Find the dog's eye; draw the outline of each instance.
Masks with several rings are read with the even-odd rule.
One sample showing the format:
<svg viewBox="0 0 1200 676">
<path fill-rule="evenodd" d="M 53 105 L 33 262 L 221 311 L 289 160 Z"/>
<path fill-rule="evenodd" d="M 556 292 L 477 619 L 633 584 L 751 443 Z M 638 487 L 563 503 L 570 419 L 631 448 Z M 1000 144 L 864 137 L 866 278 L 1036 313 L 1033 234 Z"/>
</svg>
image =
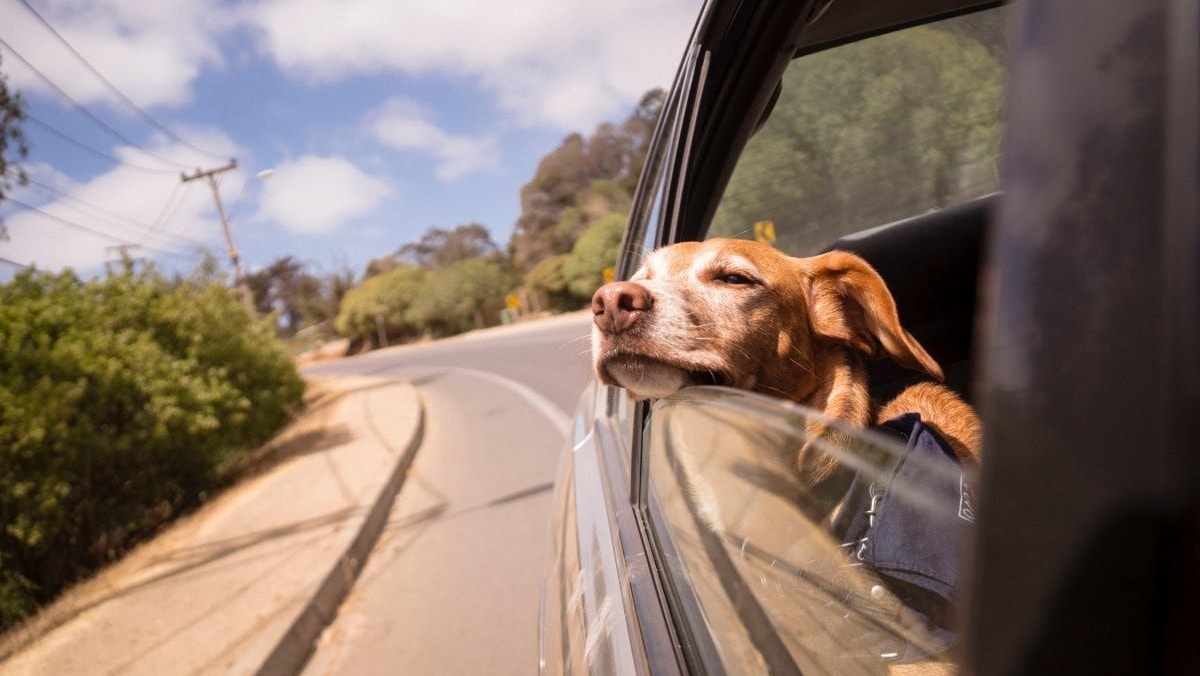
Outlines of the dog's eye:
<svg viewBox="0 0 1200 676">
<path fill-rule="evenodd" d="M 749 277 L 738 273 L 728 273 L 717 276 L 717 280 L 724 283 L 732 285 L 751 285 L 755 283 L 755 281 Z"/>
</svg>

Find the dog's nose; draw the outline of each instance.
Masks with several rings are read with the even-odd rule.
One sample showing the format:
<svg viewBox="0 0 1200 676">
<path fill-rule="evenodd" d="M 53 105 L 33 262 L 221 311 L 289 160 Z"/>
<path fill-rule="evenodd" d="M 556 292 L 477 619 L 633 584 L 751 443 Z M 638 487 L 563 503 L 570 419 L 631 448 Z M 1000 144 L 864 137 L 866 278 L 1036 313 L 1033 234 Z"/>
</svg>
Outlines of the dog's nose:
<svg viewBox="0 0 1200 676">
<path fill-rule="evenodd" d="M 592 301 L 595 325 L 605 333 L 614 334 L 626 331 L 636 323 L 643 313 L 652 308 L 652 297 L 644 287 L 634 282 L 613 282 L 600 287 L 594 295 Z"/>
</svg>

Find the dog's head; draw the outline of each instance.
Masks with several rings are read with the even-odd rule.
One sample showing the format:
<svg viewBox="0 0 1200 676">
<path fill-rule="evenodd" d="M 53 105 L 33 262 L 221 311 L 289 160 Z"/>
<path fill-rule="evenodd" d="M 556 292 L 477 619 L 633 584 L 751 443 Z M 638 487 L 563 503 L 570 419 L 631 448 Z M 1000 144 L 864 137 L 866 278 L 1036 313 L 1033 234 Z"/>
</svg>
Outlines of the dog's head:
<svg viewBox="0 0 1200 676">
<path fill-rule="evenodd" d="M 803 402 L 827 383 L 826 362 L 831 349 L 849 349 L 869 357 L 888 356 L 904 365 L 942 378 L 940 367 L 900 324 L 895 302 L 882 279 L 868 263 L 854 254 L 836 251 L 809 258 L 791 258 L 766 245 L 744 240 L 714 239 L 673 245 L 650 253 L 629 281 L 606 284 L 593 295 L 594 328 L 592 339 L 594 367 L 601 382 L 626 388 L 635 398 L 661 398 L 691 384 L 715 384 L 750 390 Z"/>
</svg>

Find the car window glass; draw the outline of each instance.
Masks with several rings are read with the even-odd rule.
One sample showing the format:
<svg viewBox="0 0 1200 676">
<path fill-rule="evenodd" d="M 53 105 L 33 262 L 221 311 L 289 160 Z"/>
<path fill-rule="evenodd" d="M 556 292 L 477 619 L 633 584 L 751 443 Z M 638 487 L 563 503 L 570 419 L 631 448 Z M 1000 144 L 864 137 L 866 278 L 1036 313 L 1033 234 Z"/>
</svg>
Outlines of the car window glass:
<svg viewBox="0 0 1200 676">
<path fill-rule="evenodd" d="M 644 168 L 647 184 L 654 186 L 653 190 L 642 191 L 643 199 L 632 211 L 625 248 L 620 254 L 621 260 L 617 268 L 617 276 L 626 277 L 638 268 L 643 255 L 654 248 L 657 240 L 666 194 L 667 173 L 666 164 L 671 149 L 665 142 L 670 136 L 662 134 L 652 146 Z M 623 451 L 622 458 L 627 470 L 630 466 L 630 457 L 634 444 L 637 407 L 632 403 L 624 389 L 608 388 L 608 412 L 616 424 Z M 671 98 L 664 106 L 659 128 L 670 131 L 675 125 L 675 116 L 678 109 L 676 99 Z"/>
<path fill-rule="evenodd" d="M 848 443 L 816 439 L 814 446 L 837 460 L 838 475 L 818 487 L 806 485 L 794 470 L 797 451 L 813 439 L 806 431 L 817 413 L 785 402 L 720 388 L 694 388 L 655 404 L 649 451 L 651 489 L 661 530 L 669 533 L 675 554 L 671 579 L 677 594 L 694 596 L 696 608 L 686 620 L 712 638 L 724 670 L 730 673 L 886 673 L 891 665 L 947 661 L 958 643 L 956 598 L 963 572 L 956 562 L 973 525 L 972 470 L 958 464 L 947 444 L 940 445 L 918 421 L 906 418 L 885 432 L 844 429 Z"/>
<path fill-rule="evenodd" d="M 1003 7 L 890 33 L 794 59 L 783 76 L 781 95 L 765 123 L 750 140 L 732 174 L 707 236 L 759 239 L 795 255 L 814 254 L 843 235 L 954 205 L 997 191 L 1003 93 L 1005 81 Z"/>
</svg>

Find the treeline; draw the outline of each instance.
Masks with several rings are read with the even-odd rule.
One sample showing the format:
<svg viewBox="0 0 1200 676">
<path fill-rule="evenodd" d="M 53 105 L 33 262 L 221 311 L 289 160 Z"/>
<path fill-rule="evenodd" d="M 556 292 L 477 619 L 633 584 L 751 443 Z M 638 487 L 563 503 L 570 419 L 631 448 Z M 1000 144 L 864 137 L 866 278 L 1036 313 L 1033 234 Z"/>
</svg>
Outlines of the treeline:
<svg viewBox="0 0 1200 676">
<path fill-rule="evenodd" d="M 225 482 L 243 454 L 273 436 L 301 405 L 304 384 L 270 327 L 232 291 L 211 260 L 188 279 L 169 279 L 150 269 L 135 270 L 131 263 L 88 282 L 69 272 L 22 271 L 0 289 L 0 513 L 0 631 L 9 626 L 77 580 L 116 558 L 179 514 L 194 507 Z"/>
<path fill-rule="evenodd" d="M 565 311 L 585 307 L 595 289 L 604 282 L 604 269 L 614 264 L 637 182 L 664 96 L 660 89 L 647 93 L 623 123 L 602 123 L 589 135 L 571 134 L 541 160 L 532 179 L 520 189 L 522 210 L 507 245 L 496 243 L 487 228 L 475 222 L 450 228 L 430 227 L 418 241 L 407 243 L 388 255 L 370 261 L 360 275 L 346 269 L 318 276 L 290 256 L 247 276 L 257 309 L 276 313 L 278 329 L 285 338 L 316 326 L 327 337 L 338 335 L 350 338 L 355 349 L 368 349 L 385 340 L 390 343 L 444 336 L 499 323 L 507 300 L 516 299 L 515 314 Z"/>
<path fill-rule="evenodd" d="M 786 70 L 779 97 L 766 123 L 750 140 L 727 187 L 709 232 L 714 236 L 749 237 L 756 222 L 770 221 L 778 235 L 777 245 L 790 252 L 815 252 L 840 236 L 964 201 L 999 189 L 998 156 L 1003 130 L 1000 112 L 1004 86 L 1002 18 L 991 12 L 892 33 L 805 57 L 805 66 Z"/>
</svg>

